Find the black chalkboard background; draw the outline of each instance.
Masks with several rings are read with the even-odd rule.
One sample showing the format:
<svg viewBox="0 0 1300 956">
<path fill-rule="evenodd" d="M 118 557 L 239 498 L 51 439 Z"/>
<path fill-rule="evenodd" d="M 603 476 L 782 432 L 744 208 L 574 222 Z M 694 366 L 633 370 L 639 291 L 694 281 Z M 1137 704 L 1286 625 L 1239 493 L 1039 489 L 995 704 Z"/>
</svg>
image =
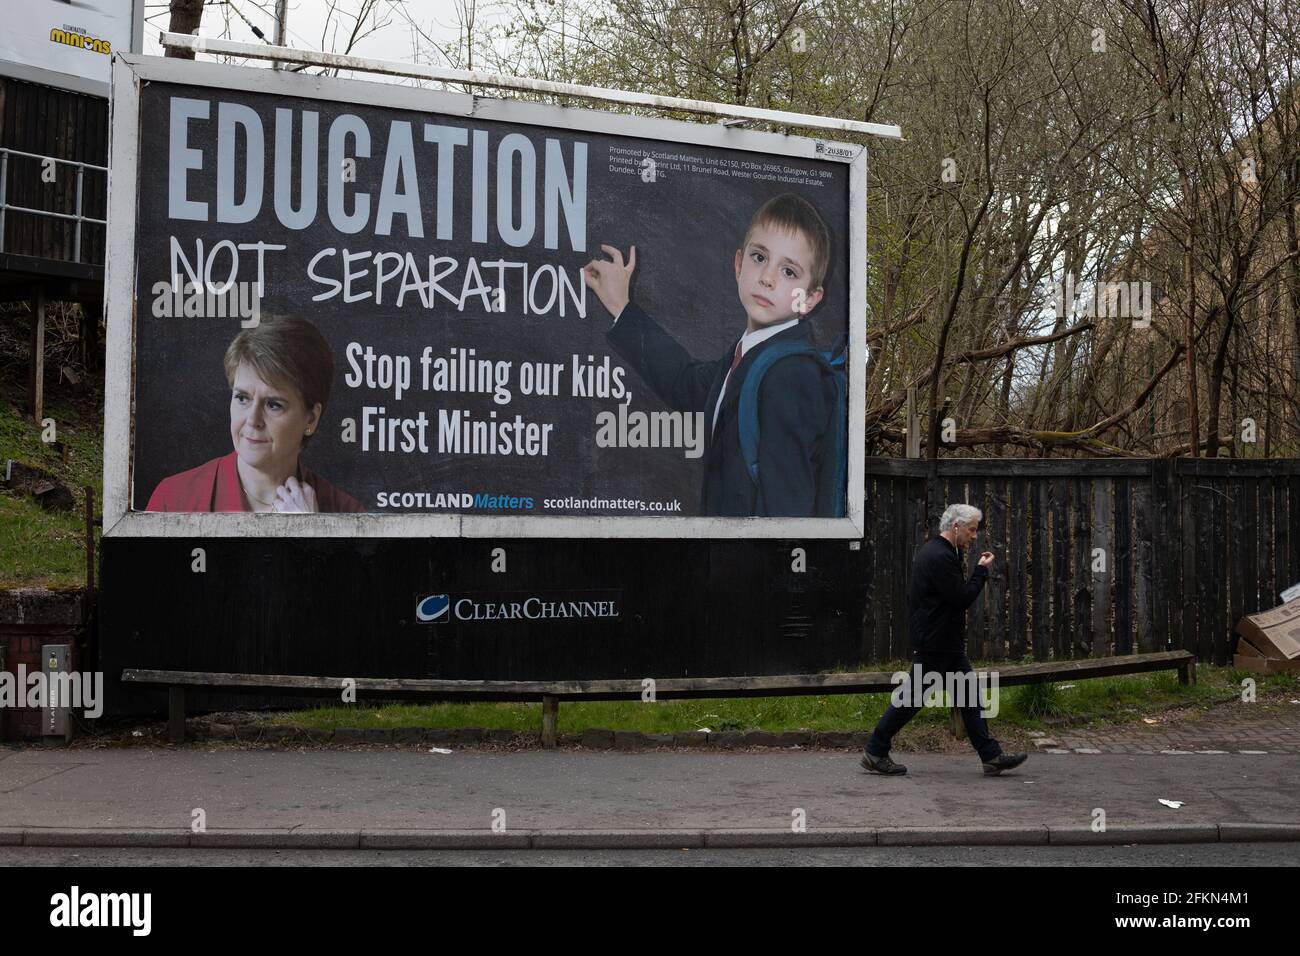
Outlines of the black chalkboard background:
<svg viewBox="0 0 1300 956">
<path fill-rule="evenodd" d="M 238 328 L 238 319 L 156 318 L 151 311 L 153 284 L 170 279 L 169 241 L 173 235 L 190 251 L 199 237 L 209 248 L 218 241 L 286 243 L 287 251 L 268 254 L 263 313 L 295 312 L 315 322 L 335 351 L 336 379 L 320 430 L 302 457 L 303 462 L 373 511 L 378 491 L 476 492 L 534 497 L 596 495 L 682 502 L 681 515 L 698 514 L 702 459 L 686 459 L 680 449 L 597 448 L 594 416 L 618 406 L 616 399 L 538 398 L 516 395 L 508 405 L 498 406 L 487 396 L 419 391 L 419 354 L 426 345 L 442 356 L 452 347 L 474 348 L 480 358 L 569 363 L 573 352 L 623 364 L 603 338 L 612 319 L 589 289 L 586 316 L 522 316 L 508 299 L 506 314 L 486 314 L 474 300 L 459 315 L 443 301 L 428 310 L 412 295 L 400 311 L 390 303 L 311 302 L 324 288 L 307 278 L 307 261 L 323 248 L 413 253 L 424 268 L 430 254 L 555 264 L 575 278 L 603 243 L 639 251 L 631 295 L 700 359 L 726 355 L 746 324 L 733 276 L 733 256 L 756 207 L 779 192 L 797 192 L 815 205 L 831 228 L 832 254 L 825 299 L 810 318 L 822 348 L 837 342 L 847 326 L 848 167 L 841 164 L 429 114 L 153 82 L 141 90 L 142 123 L 137 246 L 136 392 L 133 507 L 142 510 L 160 479 L 230 453 L 229 393 L 221 358 Z M 436 148 L 419 140 L 425 121 L 490 132 L 489 180 L 495 184 L 495 143 L 508 131 L 530 137 L 541 165 L 545 138 L 559 139 L 567 161 L 575 140 L 588 143 L 587 250 L 573 251 L 562 221 L 558 251 L 541 246 L 541 182 L 538 186 L 538 235 L 531 246 L 515 250 L 498 241 L 493 225 L 488 244 L 469 242 L 470 165 L 465 147 L 456 150 L 456 237 L 447 243 L 435 239 Z M 393 119 L 412 122 L 426 237 L 411 240 L 399 215 L 389 236 L 339 234 L 326 216 L 323 189 L 315 222 L 302 232 L 284 228 L 275 217 L 272 200 L 276 107 L 320 112 L 320 168 L 325 169 L 328 124 L 341 112 L 362 116 L 371 131 L 371 159 L 358 159 L 355 190 L 369 191 L 377 204 L 388 128 Z M 174 95 L 210 100 L 210 120 L 189 122 L 189 145 L 203 149 L 203 169 L 189 172 L 189 195 L 210 200 L 215 190 L 217 100 L 242 103 L 258 111 L 265 131 L 265 195 L 260 216 L 244 226 L 168 219 L 169 98 Z M 441 455 L 436 452 L 436 413 L 439 406 L 556 423 L 549 457 Z M 804 171 L 821 186 L 660 169 L 657 183 L 609 170 L 609 149 L 634 147 L 746 162 L 772 162 Z M 385 405 L 391 413 L 429 415 L 431 454 L 365 452 L 338 439 L 341 419 L 359 416 L 362 405 Z M 348 341 L 370 345 L 378 352 L 411 355 L 415 387 L 396 405 L 390 395 L 344 385 Z M 632 369 L 624 373 L 637 411 L 665 408 Z M 300 195 L 295 155 L 293 197 Z M 458 289 L 460 272 L 445 285 Z M 337 256 L 326 271 L 336 276 Z"/>
</svg>

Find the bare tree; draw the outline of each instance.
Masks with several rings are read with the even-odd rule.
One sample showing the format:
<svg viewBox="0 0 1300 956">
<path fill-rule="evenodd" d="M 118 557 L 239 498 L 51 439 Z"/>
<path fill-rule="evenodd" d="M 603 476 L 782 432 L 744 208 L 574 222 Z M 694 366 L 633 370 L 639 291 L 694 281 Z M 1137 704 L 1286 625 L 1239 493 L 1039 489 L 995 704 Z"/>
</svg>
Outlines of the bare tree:
<svg viewBox="0 0 1300 956">
<path fill-rule="evenodd" d="M 174 33 L 189 34 L 197 34 L 202 18 L 205 0 L 170 0 L 170 10 L 169 31 Z M 172 49 L 168 48 L 165 55 L 170 57 L 194 59 L 193 51 Z"/>
<path fill-rule="evenodd" d="M 347 50 L 391 22 L 410 31 L 414 59 L 469 68 L 802 112 L 901 123 L 907 137 L 899 144 L 860 139 L 869 150 L 867 311 L 848 320 L 866 327 L 871 350 L 865 405 L 868 451 L 885 454 L 902 446 L 907 388 L 924 393 L 927 457 L 956 453 L 1135 455 L 1256 453 L 1232 433 L 1243 416 L 1264 422 L 1263 451 L 1300 453 L 1300 75 L 1300 12 L 1281 0 L 1220 4 L 1205 0 L 764 0 L 455 0 L 456 39 L 441 42 L 401 2 L 332 0 L 323 45 Z M 1155 301 L 1148 329 L 1100 302 L 1104 288 L 1137 280 L 1149 282 Z M 1048 284 L 1077 281 L 1090 311 L 1053 301 Z M 515 97 L 567 104 L 564 97 L 514 92 Z"/>
</svg>

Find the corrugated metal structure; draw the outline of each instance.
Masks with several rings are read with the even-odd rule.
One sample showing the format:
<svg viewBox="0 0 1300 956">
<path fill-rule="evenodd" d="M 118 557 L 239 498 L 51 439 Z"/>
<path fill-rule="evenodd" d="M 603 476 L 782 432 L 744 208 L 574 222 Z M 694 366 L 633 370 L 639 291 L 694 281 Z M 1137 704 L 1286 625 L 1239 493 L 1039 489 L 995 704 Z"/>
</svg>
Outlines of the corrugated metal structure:
<svg viewBox="0 0 1300 956">
<path fill-rule="evenodd" d="M 98 325 L 103 309 L 107 194 L 108 100 L 0 75 L 0 302 L 27 301 L 33 314 L 27 406 L 37 422 L 43 418 L 45 310 L 51 300 L 81 303 L 81 353 L 86 366 L 99 366 Z"/>
<path fill-rule="evenodd" d="M 7 289 L 42 282 L 48 298 L 70 298 L 86 302 L 102 300 L 107 180 L 108 103 L 105 99 L 0 76 L 0 163 L 4 173 L 0 188 L 0 281 Z"/>
</svg>

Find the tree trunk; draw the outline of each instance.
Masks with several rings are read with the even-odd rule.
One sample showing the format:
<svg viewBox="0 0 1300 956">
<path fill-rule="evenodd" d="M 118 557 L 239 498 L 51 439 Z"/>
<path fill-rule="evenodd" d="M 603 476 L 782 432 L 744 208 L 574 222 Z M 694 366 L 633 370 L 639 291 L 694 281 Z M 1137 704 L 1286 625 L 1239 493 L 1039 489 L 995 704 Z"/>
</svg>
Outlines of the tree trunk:
<svg viewBox="0 0 1300 956">
<path fill-rule="evenodd" d="M 1217 345 L 1207 386 L 1209 391 L 1207 414 L 1207 432 L 1206 457 L 1213 458 L 1218 457 L 1219 439 L 1219 429 L 1223 381 L 1229 342 L 1233 330 L 1236 307 L 1230 300 L 1225 300 L 1222 310 L 1224 318 L 1224 326 Z"/>
<path fill-rule="evenodd" d="M 204 0 L 170 0 L 170 12 L 169 31 L 174 33 L 191 34 L 197 34 L 201 22 L 204 4 Z M 193 51 L 187 51 L 168 49 L 165 55 L 169 57 L 195 59 Z"/>
<path fill-rule="evenodd" d="M 1199 457 L 1200 440 L 1199 435 L 1199 413 L 1195 353 L 1196 277 L 1193 251 L 1196 239 L 1196 232 L 1193 219 L 1197 206 L 1197 195 L 1191 187 L 1190 177 L 1180 168 L 1179 175 L 1183 201 L 1188 216 L 1183 263 L 1184 278 L 1187 300 L 1184 330 L 1186 353 L 1187 424 L 1189 439 L 1189 452 L 1192 458 Z"/>
<path fill-rule="evenodd" d="M 1286 232 L 1286 250 L 1289 256 L 1285 273 L 1286 277 L 1287 298 L 1292 326 L 1292 340 L 1293 372 L 1296 404 L 1300 405 L 1300 231 L 1297 227 L 1296 209 L 1294 204 L 1288 204 L 1285 212 Z M 1293 164 L 1288 179 L 1289 195 L 1295 195 L 1295 178 L 1300 172 L 1300 164 Z M 1297 410 L 1296 427 L 1300 433 L 1300 410 Z"/>
</svg>

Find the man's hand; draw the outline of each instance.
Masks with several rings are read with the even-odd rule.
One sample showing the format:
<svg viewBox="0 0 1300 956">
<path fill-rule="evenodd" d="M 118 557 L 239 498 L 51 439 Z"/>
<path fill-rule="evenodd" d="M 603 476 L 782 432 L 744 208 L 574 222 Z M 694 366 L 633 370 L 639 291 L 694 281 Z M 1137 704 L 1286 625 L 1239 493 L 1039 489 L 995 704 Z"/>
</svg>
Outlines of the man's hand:
<svg viewBox="0 0 1300 956">
<path fill-rule="evenodd" d="M 602 244 L 601 249 L 611 256 L 612 261 L 594 259 L 584 267 L 583 272 L 585 283 L 593 289 L 602 303 L 609 311 L 616 319 L 629 302 L 630 279 L 636 263 L 635 245 L 631 247 L 626 265 L 621 251 L 614 247 Z"/>
<path fill-rule="evenodd" d="M 995 557 L 994 552 L 986 551 L 981 553 L 980 557 L 977 564 L 982 567 L 990 567 Z"/>
<path fill-rule="evenodd" d="M 296 478 L 291 476 L 287 479 L 286 483 L 277 487 L 275 500 L 273 505 L 275 512 L 288 513 L 318 513 L 318 504 L 314 489 L 308 484 L 298 482 Z"/>
</svg>

